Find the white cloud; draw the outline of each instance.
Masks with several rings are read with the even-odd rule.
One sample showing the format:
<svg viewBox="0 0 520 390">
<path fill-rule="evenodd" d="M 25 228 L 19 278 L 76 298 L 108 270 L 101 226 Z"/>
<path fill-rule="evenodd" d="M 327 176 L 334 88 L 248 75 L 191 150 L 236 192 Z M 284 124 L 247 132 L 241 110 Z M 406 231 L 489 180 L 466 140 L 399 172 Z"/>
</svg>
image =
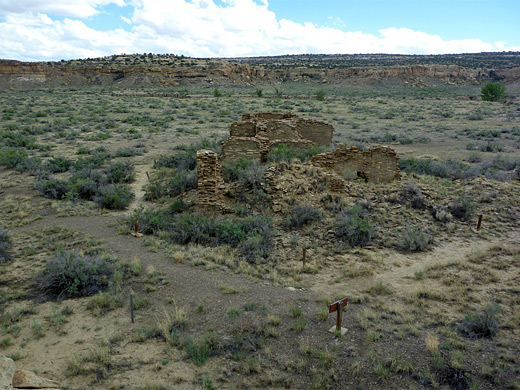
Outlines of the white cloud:
<svg viewBox="0 0 520 390">
<path fill-rule="evenodd" d="M 287 19 L 278 20 L 274 12 L 269 10 L 267 0 L 223 0 L 224 5 L 219 5 L 213 0 L 132 0 L 134 12 L 130 19 L 121 15 L 121 20 L 133 27 L 131 31 L 116 29 L 108 31 L 95 31 L 79 19 L 97 14 L 100 6 L 111 3 L 123 6 L 126 0 L 57 0 L 53 2 L 38 0 L 0 0 L 0 13 L 4 13 L 5 21 L 0 23 L 0 57 L 27 60 L 91 57 L 122 53 L 141 53 L 146 52 L 182 54 L 201 57 L 226 56 L 246 56 L 309 53 L 377 53 L 432 54 L 502 50 L 513 50 L 503 42 L 487 43 L 479 39 L 445 40 L 440 36 L 404 28 L 390 28 L 379 30 L 379 34 L 367 34 L 360 31 L 346 32 L 334 27 L 323 27 L 308 23 L 301 24 Z M 53 20 L 49 15 L 70 15 L 63 21 Z"/>
<path fill-rule="evenodd" d="M 124 0 L 55 0 L 51 1 L 47 0 L 0 0 L 0 12 L 7 13 L 29 13 L 33 12 L 40 13 L 45 13 L 54 15 L 76 17 L 89 17 L 98 13 L 97 7 L 101 5 L 105 5 L 113 3 L 119 6 L 124 6 Z"/>
</svg>

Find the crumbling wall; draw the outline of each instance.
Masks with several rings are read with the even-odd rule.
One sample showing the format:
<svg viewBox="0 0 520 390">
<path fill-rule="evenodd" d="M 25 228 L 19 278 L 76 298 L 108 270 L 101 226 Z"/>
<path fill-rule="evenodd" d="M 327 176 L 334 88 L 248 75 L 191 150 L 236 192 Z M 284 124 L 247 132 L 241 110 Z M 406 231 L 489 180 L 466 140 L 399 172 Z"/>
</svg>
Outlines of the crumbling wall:
<svg viewBox="0 0 520 390">
<path fill-rule="evenodd" d="M 302 119 L 299 121 L 299 125 L 301 132 L 303 138 L 309 140 L 318 145 L 324 146 L 328 146 L 332 143 L 332 139 L 334 130 L 333 126 L 329 124 L 314 120 Z"/>
<path fill-rule="evenodd" d="M 364 178 L 367 182 L 382 183 L 390 182 L 401 177 L 400 173 L 397 153 L 393 149 L 386 146 L 379 146 L 372 148 L 365 152 L 361 152 L 355 147 L 346 147 L 337 149 L 332 152 L 324 153 L 316 155 L 311 158 L 311 163 L 315 166 L 335 171 L 344 177 L 348 177 L 354 175 Z"/>
<path fill-rule="evenodd" d="M 220 203 L 220 193 L 219 189 L 223 182 L 220 163 L 218 154 L 210 150 L 199 150 L 197 153 L 197 182 L 198 202 L 199 208 L 210 208 L 219 207 Z"/>
<path fill-rule="evenodd" d="M 267 153 L 264 149 L 267 149 L 261 139 L 250 137 L 231 137 L 222 144 L 223 163 L 232 164 L 240 158 L 247 158 L 247 159 L 263 161 L 264 157 Z"/>
<path fill-rule="evenodd" d="M 301 118 L 291 113 L 251 113 L 242 115 L 241 120 L 233 123 L 230 128 L 230 138 L 222 144 L 223 162 L 232 163 L 241 157 L 258 160 L 265 161 L 267 153 L 272 149 L 283 143 L 292 148 L 308 148 L 315 143 L 319 145 L 331 145 L 334 128 L 329 124 L 323 122 Z"/>
</svg>

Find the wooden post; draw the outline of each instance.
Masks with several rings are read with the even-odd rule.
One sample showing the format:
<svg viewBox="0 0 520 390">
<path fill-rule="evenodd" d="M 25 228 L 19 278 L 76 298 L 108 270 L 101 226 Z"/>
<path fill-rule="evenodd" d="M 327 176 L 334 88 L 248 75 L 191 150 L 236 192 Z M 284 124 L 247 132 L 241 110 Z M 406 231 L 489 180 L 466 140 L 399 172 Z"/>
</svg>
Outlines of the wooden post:
<svg viewBox="0 0 520 390">
<path fill-rule="evenodd" d="M 154 203 L 153 194 L 154 193 L 150 193 L 150 198 L 152 205 Z"/>
<path fill-rule="evenodd" d="M 343 306 L 339 306 L 337 310 L 336 330 L 337 332 L 341 331 L 342 317 Z"/>
<path fill-rule="evenodd" d="M 483 216 L 482 214 L 478 216 L 477 231 L 479 231 L 480 230 Z"/>
<path fill-rule="evenodd" d="M 136 219 L 134 229 L 135 236 L 139 235 L 138 234 L 138 219 Z"/>
<path fill-rule="evenodd" d="M 131 317 L 131 322 L 134 323 L 134 307 L 133 298 L 133 294 L 130 294 L 130 301 Z"/>
<path fill-rule="evenodd" d="M 333 313 L 333 312 L 337 311 L 337 315 L 336 326 L 331 328 L 329 331 L 332 332 L 337 332 L 341 334 L 342 335 L 346 333 L 348 329 L 342 328 L 341 324 L 342 320 L 342 313 L 343 307 L 347 306 L 348 302 L 348 298 L 344 298 L 340 300 L 333 303 L 329 306 L 329 313 Z"/>
<path fill-rule="evenodd" d="M 148 171 L 146 171 L 146 174 L 149 182 L 151 183 L 151 181 Z"/>
</svg>

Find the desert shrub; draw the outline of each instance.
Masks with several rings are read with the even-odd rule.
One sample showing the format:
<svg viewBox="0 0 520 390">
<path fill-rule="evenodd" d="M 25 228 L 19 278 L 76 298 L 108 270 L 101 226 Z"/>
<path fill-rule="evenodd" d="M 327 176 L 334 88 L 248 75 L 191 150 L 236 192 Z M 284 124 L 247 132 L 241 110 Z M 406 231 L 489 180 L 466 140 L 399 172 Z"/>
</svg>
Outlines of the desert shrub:
<svg viewBox="0 0 520 390">
<path fill-rule="evenodd" d="M 289 162 L 294 159 L 298 159 L 303 162 L 307 161 L 313 156 L 320 153 L 327 151 L 327 147 L 316 145 L 314 145 L 309 148 L 305 149 L 294 149 L 290 147 L 285 144 L 280 144 L 275 148 L 271 149 L 267 155 L 267 161 L 272 162 L 279 162 L 284 161 Z"/>
<path fill-rule="evenodd" d="M 469 337 L 475 338 L 486 337 L 493 338 L 498 329 L 498 320 L 497 316 L 501 311 L 500 305 L 494 303 L 487 306 L 482 310 L 477 310 L 473 313 L 467 314 L 462 321 L 462 332 Z"/>
<path fill-rule="evenodd" d="M 8 147 L 21 148 L 31 149 L 35 149 L 39 146 L 35 142 L 35 137 L 28 135 L 23 134 L 19 132 L 7 131 L 3 132 L 0 132 L 0 145 L 4 145 Z"/>
<path fill-rule="evenodd" d="M 85 168 L 75 173 L 71 176 L 67 182 L 67 186 L 75 198 L 79 198 L 87 200 L 92 200 L 95 196 L 99 194 L 100 190 L 102 176 L 100 172 L 96 170 L 88 168 Z"/>
<path fill-rule="evenodd" d="M 424 251 L 430 249 L 433 244 L 433 235 L 429 233 L 423 231 L 413 226 L 405 229 L 402 235 L 398 245 L 399 249 L 412 252 L 417 251 Z"/>
<path fill-rule="evenodd" d="M 27 157 L 27 153 L 23 150 L 11 149 L 4 150 L 0 150 L 0 164 L 8 167 L 9 168 L 14 168 L 22 164 L 26 161 Z"/>
<path fill-rule="evenodd" d="M 426 206 L 424 198 L 420 189 L 414 182 L 407 182 L 403 188 L 403 196 L 410 201 L 410 206 L 415 209 L 424 209 Z"/>
<path fill-rule="evenodd" d="M 446 207 L 438 206 L 437 206 L 432 209 L 432 216 L 437 220 L 441 222 L 450 222 L 453 218 L 453 216 Z"/>
<path fill-rule="evenodd" d="M 182 198 L 178 198 L 173 201 L 169 208 L 169 212 L 172 214 L 178 213 L 184 211 L 189 206 L 183 201 L 185 200 L 181 197 Z"/>
<path fill-rule="evenodd" d="M 506 93 L 506 88 L 504 84 L 493 82 L 488 82 L 481 90 L 481 97 L 483 101 L 487 101 L 496 102 L 501 100 L 505 97 Z"/>
<path fill-rule="evenodd" d="M 94 294 L 106 288 L 113 275 L 113 267 L 108 261 L 95 256 L 82 256 L 75 252 L 69 252 L 61 250 L 56 253 L 54 257 L 47 262 L 44 269 L 37 277 L 40 290 L 43 294 L 58 297 L 56 298 L 69 297 L 86 296 Z"/>
<path fill-rule="evenodd" d="M 322 204 L 324 209 L 331 212 L 335 214 L 339 213 L 344 210 L 345 206 L 345 204 L 341 197 L 336 195 L 337 196 L 333 196 L 330 194 L 328 194 L 323 196 L 320 200 L 321 204 Z"/>
<path fill-rule="evenodd" d="M 453 216 L 461 220 L 466 221 L 470 219 L 474 212 L 475 206 L 473 199 L 464 192 L 457 197 L 451 205 L 451 212 Z"/>
<path fill-rule="evenodd" d="M 47 161 L 45 165 L 45 169 L 49 172 L 54 173 L 67 172 L 69 169 L 73 164 L 73 162 L 69 160 L 64 157 L 56 157 Z"/>
<path fill-rule="evenodd" d="M 106 173 L 108 181 L 114 184 L 123 183 L 128 183 L 132 182 L 135 178 L 135 172 L 134 165 L 128 161 L 123 162 L 117 162 L 112 164 L 106 169 Z"/>
<path fill-rule="evenodd" d="M 115 157 L 130 157 L 143 155 L 146 151 L 146 149 L 145 148 L 141 148 L 134 146 L 128 146 L 130 147 L 119 148 L 115 153 Z"/>
<path fill-rule="evenodd" d="M 0 226 L 0 264 L 10 259 L 10 256 L 9 251 L 11 247 L 11 238 L 9 235 L 7 230 Z"/>
<path fill-rule="evenodd" d="M 259 189 L 264 181 L 264 177 L 266 166 L 257 162 L 258 161 L 253 161 L 243 170 L 238 179 L 238 184 L 243 189 L 248 188 Z"/>
<path fill-rule="evenodd" d="M 173 219 L 168 229 L 171 238 L 173 242 L 184 245 L 189 243 L 206 244 L 210 242 L 211 238 L 215 236 L 215 225 L 214 220 L 199 213 L 187 213 L 185 214 L 177 214 Z"/>
<path fill-rule="evenodd" d="M 252 162 L 251 160 L 241 157 L 235 161 L 234 164 L 223 164 L 222 167 L 223 177 L 226 182 L 236 182 L 245 175 L 245 171 L 251 166 Z"/>
<path fill-rule="evenodd" d="M 68 185 L 67 181 L 60 180 L 50 177 L 44 175 L 39 178 L 34 185 L 35 189 L 40 192 L 41 195 L 49 199 L 54 199 L 61 200 L 71 196 L 72 192 Z"/>
<path fill-rule="evenodd" d="M 290 230 L 302 228 L 303 226 L 307 224 L 321 219 L 322 216 L 321 211 L 311 206 L 305 205 L 299 205 L 293 207 L 290 212 L 290 215 L 282 221 L 282 225 L 286 230 Z"/>
<path fill-rule="evenodd" d="M 204 341 L 194 342 L 191 338 L 187 338 L 182 341 L 183 348 L 188 356 L 196 363 L 194 364 L 200 365 L 204 363 L 209 357 L 211 352 L 209 347 Z"/>
<path fill-rule="evenodd" d="M 168 229 L 173 221 L 170 214 L 164 210 L 151 208 L 147 209 L 140 207 L 135 209 L 131 217 L 127 218 L 127 223 L 132 229 L 134 228 L 135 220 L 139 220 L 139 232 L 146 234 L 153 234 L 157 235 L 159 231 Z"/>
<path fill-rule="evenodd" d="M 372 225 L 368 219 L 366 211 L 358 205 L 356 205 L 348 209 L 338 216 L 334 225 L 334 229 L 337 237 L 352 247 L 357 246 L 355 245 L 363 246 L 367 245 L 375 235 L 375 231 Z"/>
<path fill-rule="evenodd" d="M 192 147 L 187 148 L 189 149 L 179 151 L 173 155 L 167 156 L 160 156 L 154 164 L 153 168 L 174 168 L 178 170 L 194 170 L 197 164 L 196 157 L 196 150 Z"/>
<path fill-rule="evenodd" d="M 167 195 L 171 197 L 175 197 L 179 195 L 188 190 L 197 188 L 197 173 L 194 171 L 181 171 L 175 173 L 168 182 L 167 189 Z"/>
<path fill-rule="evenodd" d="M 97 203 L 102 207 L 109 209 L 114 209 L 121 210 L 126 208 L 130 204 L 134 197 L 134 194 L 130 187 L 125 185 L 119 184 L 112 184 L 100 188 L 99 194 L 95 196 L 93 200 Z"/>
<path fill-rule="evenodd" d="M 325 97 L 325 92 L 323 88 L 319 89 L 316 93 L 316 99 L 319 101 L 324 101 Z"/>
</svg>

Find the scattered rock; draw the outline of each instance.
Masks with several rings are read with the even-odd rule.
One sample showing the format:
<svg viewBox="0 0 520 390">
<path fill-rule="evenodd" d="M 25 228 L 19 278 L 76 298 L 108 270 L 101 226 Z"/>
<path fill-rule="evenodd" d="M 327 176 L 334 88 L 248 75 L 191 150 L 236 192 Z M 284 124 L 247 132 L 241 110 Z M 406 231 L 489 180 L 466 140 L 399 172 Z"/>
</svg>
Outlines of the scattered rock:
<svg viewBox="0 0 520 390">
<path fill-rule="evenodd" d="M 4 356 L 0 356 L 0 390 L 12 390 L 13 377 L 15 372 L 15 364 L 13 360 Z"/>
<path fill-rule="evenodd" d="M 37 376 L 34 372 L 30 371 L 22 370 L 15 370 L 14 376 L 12 380 L 12 384 L 14 388 L 23 389 L 55 389 L 60 387 L 60 384 L 58 382 Z"/>
</svg>

